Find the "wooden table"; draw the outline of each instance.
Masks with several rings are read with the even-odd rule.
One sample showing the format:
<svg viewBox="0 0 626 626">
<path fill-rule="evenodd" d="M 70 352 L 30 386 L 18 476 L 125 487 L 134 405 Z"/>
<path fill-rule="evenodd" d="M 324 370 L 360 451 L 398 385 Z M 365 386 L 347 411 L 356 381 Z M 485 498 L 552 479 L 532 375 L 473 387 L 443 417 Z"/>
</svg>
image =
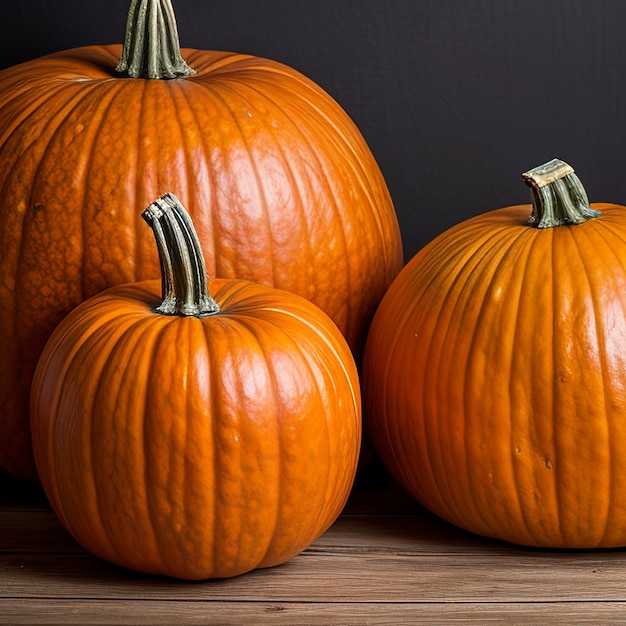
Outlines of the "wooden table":
<svg viewBox="0 0 626 626">
<path fill-rule="evenodd" d="M 359 479 L 343 515 L 334 526 L 303 553 L 284 565 L 228 580 L 193 583 L 139 575 L 98 560 L 79 547 L 62 528 L 39 490 L 0 473 L 0 623 L 5 624 L 202 624 L 280 625 L 427 624 L 626 624 L 626 552 L 621 550 L 596 552 L 561 552 L 524 549 L 466 534 L 437 519 L 414 502 L 374 463 Z"/>
</svg>

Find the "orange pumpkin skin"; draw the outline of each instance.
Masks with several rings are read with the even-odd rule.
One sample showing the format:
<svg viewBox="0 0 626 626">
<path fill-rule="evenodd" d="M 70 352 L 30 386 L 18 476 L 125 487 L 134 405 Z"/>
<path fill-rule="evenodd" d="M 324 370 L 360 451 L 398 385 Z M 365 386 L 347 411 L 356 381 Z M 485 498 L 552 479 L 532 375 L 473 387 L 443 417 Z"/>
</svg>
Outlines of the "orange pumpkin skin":
<svg viewBox="0 0 626 626">
<path fill-rule="evenodd" d="M 125 79 L 113 74 L 122 46 L 76 48 L 0 71 L 0 186 L 3 198 L 0 214 L 0 338 L 5 351 L 0 368 L 0 466 L 16 475 L 36 481 L 28 431 L 28 393 L 36 360 L 54 326 L 77 303 L 111 285 L 158 277 L 158 263 L 149 235 L 139 223 L 138 210 L 166 191 L 175 192 L 186 204 L 200 234 L 210 276 L 245 278 L 285 289 L 306 297 L 327 312 L 343 332 L 359 361 L 367 329 L 377 304 L 403 263 L 399 228 L 390 195 L 377 164 L 359 131 L 338 104 L 313 82 L 280 63 L 241 54 L 196 50 L 182 50 L 197 75 L 174 80 Z M 110 224 L 117 220 L 115 235 Z"/>
<path fill-rule="evenodd" d="M 531 207 L 519 206 L 486 213 L 455 226 L 432 241 L 407 264 L 384 297 L 372 323 L 363 363 L 364 412 L 373 443 L 387 466 L 409 492 L 440 517 L 475 533 L 531 546 L 590 548 L 626 546 L 626 357 L 626 207 L 594 203 L 603 215 L 582 224 L 542 230 L 526 226 Z"/>
<path fill-rule="evenodd" d="M 114 287 L 81 304 L 63 320 L 44 349 L 33 383 L 32 428 L 35 457 L 44 489 L 61 521 L 78 542 L 97 556 L 137 571 L 189 579 L 227 577 L 282 563 L 305 548 L 335 520 L 346 501 L 356 472 L 361 428 L 359 383 L 355 363 L 342 335 L 326 315 L 303 298 L 262 285 L 236 280 L 214 280 L 209 285 L 222 313 L 208 318 L 165 316 L 152 312 L 159 302 L 160 282 L 152 281 Z"/>
</svg>

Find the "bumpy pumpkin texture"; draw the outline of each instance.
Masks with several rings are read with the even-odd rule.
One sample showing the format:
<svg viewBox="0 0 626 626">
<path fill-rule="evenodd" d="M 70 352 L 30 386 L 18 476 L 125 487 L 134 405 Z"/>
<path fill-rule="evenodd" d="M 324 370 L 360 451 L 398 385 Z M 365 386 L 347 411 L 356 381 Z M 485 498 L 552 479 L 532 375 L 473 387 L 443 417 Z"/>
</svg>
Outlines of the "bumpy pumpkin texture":
<svg viewBox="0 0 626 626">
<path fill-rule="evenodd" d="M 368 429 L 382 459 L 407 490 L 438 515 L 473 532 L 521 544 L 549 547 L 592 548 L 626 545 L 626 351 L 626 207 L 597 203 L 590 208 L 579 185 L 570 187 L 572 172 L 559 161 L 540 168 L 534 206 L 515 206 L 482 214 L 444 232 L 416 255 L 394 281 L 374 318 L 365 353 L 363 383 Z"/>
<path fill-rule="evenodd" d="M 80 544 L 99 557 L 138 571 L 187 579 L 227 577 L 282 563 L 304 549 L 336 519 L 346 502 L 356 471 L 361 430 L 360 393 L 356 365 L 345 340 L 327 314 L 300 296 L 248 281 L 226 279 L 210 281 L 209 308 L 196 309 L 208 300 L 197 291 L 161 298 L 161 284 L 155 280 L 114 287 L 82 303 L 59 324 L 42 353 L 32 388 L 32 428 L 35 456 L 43 487 L 59 519 Z M 170 266 L 176 279 L 193 284 L 201 273 L 181 275 L 177 259 Z"/>
<path fill-rule="evenodd" d="M 280 63 L 243 54 L 185 49 L 181 52 L 196 74 L 171 80 L 128 78 L 115 72 L 122 49 L 120 45 L 84 47 L 55 54 L 0 71 L 0 302 L 0 341 L 5 352 L 0 364 L 0 466 L 20 476 L 36 480 L 28 428 L 28 393 L 37 357 L 56 324 L 75 304 L 111 285 L 158 277 L 157 255 L 138 215 L 157 196 L 171 190 L 184 202 L 194 219 L 204 249 L 210 276 L 246 278 L 291 291 L 311 300 L 333 318 L 359 359 L 367 328 L 381 296 L 403 264 L 399 230 L 389 191 L 373 156 L 354 123 L 329 95 L 300 73 Z"/>
</svg>

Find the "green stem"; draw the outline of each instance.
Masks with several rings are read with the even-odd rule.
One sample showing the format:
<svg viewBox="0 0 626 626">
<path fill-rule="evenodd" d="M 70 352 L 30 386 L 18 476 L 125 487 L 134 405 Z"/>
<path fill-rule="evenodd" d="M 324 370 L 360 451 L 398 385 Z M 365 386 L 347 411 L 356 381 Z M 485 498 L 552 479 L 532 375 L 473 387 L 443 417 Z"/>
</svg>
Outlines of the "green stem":
<svg viewBox="0 0 626 626">
<path fill-rule="evenodd" d="M 196 72 L 186 64 L 181 55 L 177 26 L 171 0 L 131 0 L 127 18 L 125 38 L 121 58 L 116 68 L 117 71 L 133 78 L 168 79 L 191 75 Z"/>
<path fill-rule="evenodd" d="M 600 216 L 601 212 L 591 208 L 583 185 L 571 166 L 558 159 L 554 159 L 521 175 L 532 191 L 533 205 L 531 217 L 528 223 L 539 228 L 550 228 L 568 224 L 580 224 Z"/>
<path fill-rule="evenodd" d="M 169 193 L 156 200 L 141 215 L 152 229 L 156 240 L 161 268 L 162 290 L 162 304 L 155 310 L 160 314 L 202 317 L 219 313 L 219 306 L 209 293 L 205 262 L 199 240 L 191 219 L 181 203 L 173 194 Z"/>
</svg>

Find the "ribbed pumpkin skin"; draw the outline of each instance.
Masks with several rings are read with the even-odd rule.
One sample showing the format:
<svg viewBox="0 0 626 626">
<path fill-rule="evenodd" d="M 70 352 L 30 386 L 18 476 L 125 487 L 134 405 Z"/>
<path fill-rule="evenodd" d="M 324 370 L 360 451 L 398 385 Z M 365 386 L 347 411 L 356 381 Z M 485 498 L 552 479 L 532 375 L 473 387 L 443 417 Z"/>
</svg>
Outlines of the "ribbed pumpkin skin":
<svg viewBox="0 0 626 626">
<path fill-rule="evenodd" d="M 409 262 L 388 290 L 373 320 L 363 364 L 364 411 L 372 439 L 385 464 L 411 494 L 441 517 L 472 532 L 530 546 L 589 548 L 626 546 L 626 276 L 626 208 L 614 205 L 594 204 L 604 215 L 583 224 L 539 230 L 525 225 L 531 207 L 513 207 L 487 213 L 460 224 L 436 238 Z"/>
<path fill-rule="evenodd" d="M 0 369 L 0 466 L 15 474 L 35 480 L 27 423 L 27 397 L 36 359 L 55 325 L 75 305 L 107 286 L 158 277 L 158 264 L 150 233 L 142 226 L 139 211 L 162 193 L 173 192 L 185 203 L 197 226 L 210 276 L 246 278 L 292 291 L 313 301 L 336 321 L 360 361 L 366 331 L 377 304 L 403 263 L 399 228 L 389 193 L 377 164 L 359 131 L 341 108 L 324 91 L 296 71 L 278 63 L 245 55 L 184 49 L 182 54 L 198 74 L 177 81 L 118 78 L 113 71 L 122 46 L 87 47 L 52 55 L 0 71 L 0 285 L 0 342 L 5 350 Z"/>
<path fill-rule="evenodd" d="M 65 527 L 85 548 L 104 559 L 138 571 L 190 579 L 227 577 L 282 563 L 305 548 L 337 518 L 348 496 L 357 466 L 361 428 L 359 383 L 355 364 L 345 340 L 327 316 L 300 297 L 246 281 L 211 281 L 210 288 L 223 312 L 210 318 L 163 316 L 150 311 L 159 304 L 160 284 L 153 281 L 112 288 L 82 304 L 63 320 L 45 348 L 33 382 L 32 429 L 36 462 L 46 494 Z"/>
</svg>

